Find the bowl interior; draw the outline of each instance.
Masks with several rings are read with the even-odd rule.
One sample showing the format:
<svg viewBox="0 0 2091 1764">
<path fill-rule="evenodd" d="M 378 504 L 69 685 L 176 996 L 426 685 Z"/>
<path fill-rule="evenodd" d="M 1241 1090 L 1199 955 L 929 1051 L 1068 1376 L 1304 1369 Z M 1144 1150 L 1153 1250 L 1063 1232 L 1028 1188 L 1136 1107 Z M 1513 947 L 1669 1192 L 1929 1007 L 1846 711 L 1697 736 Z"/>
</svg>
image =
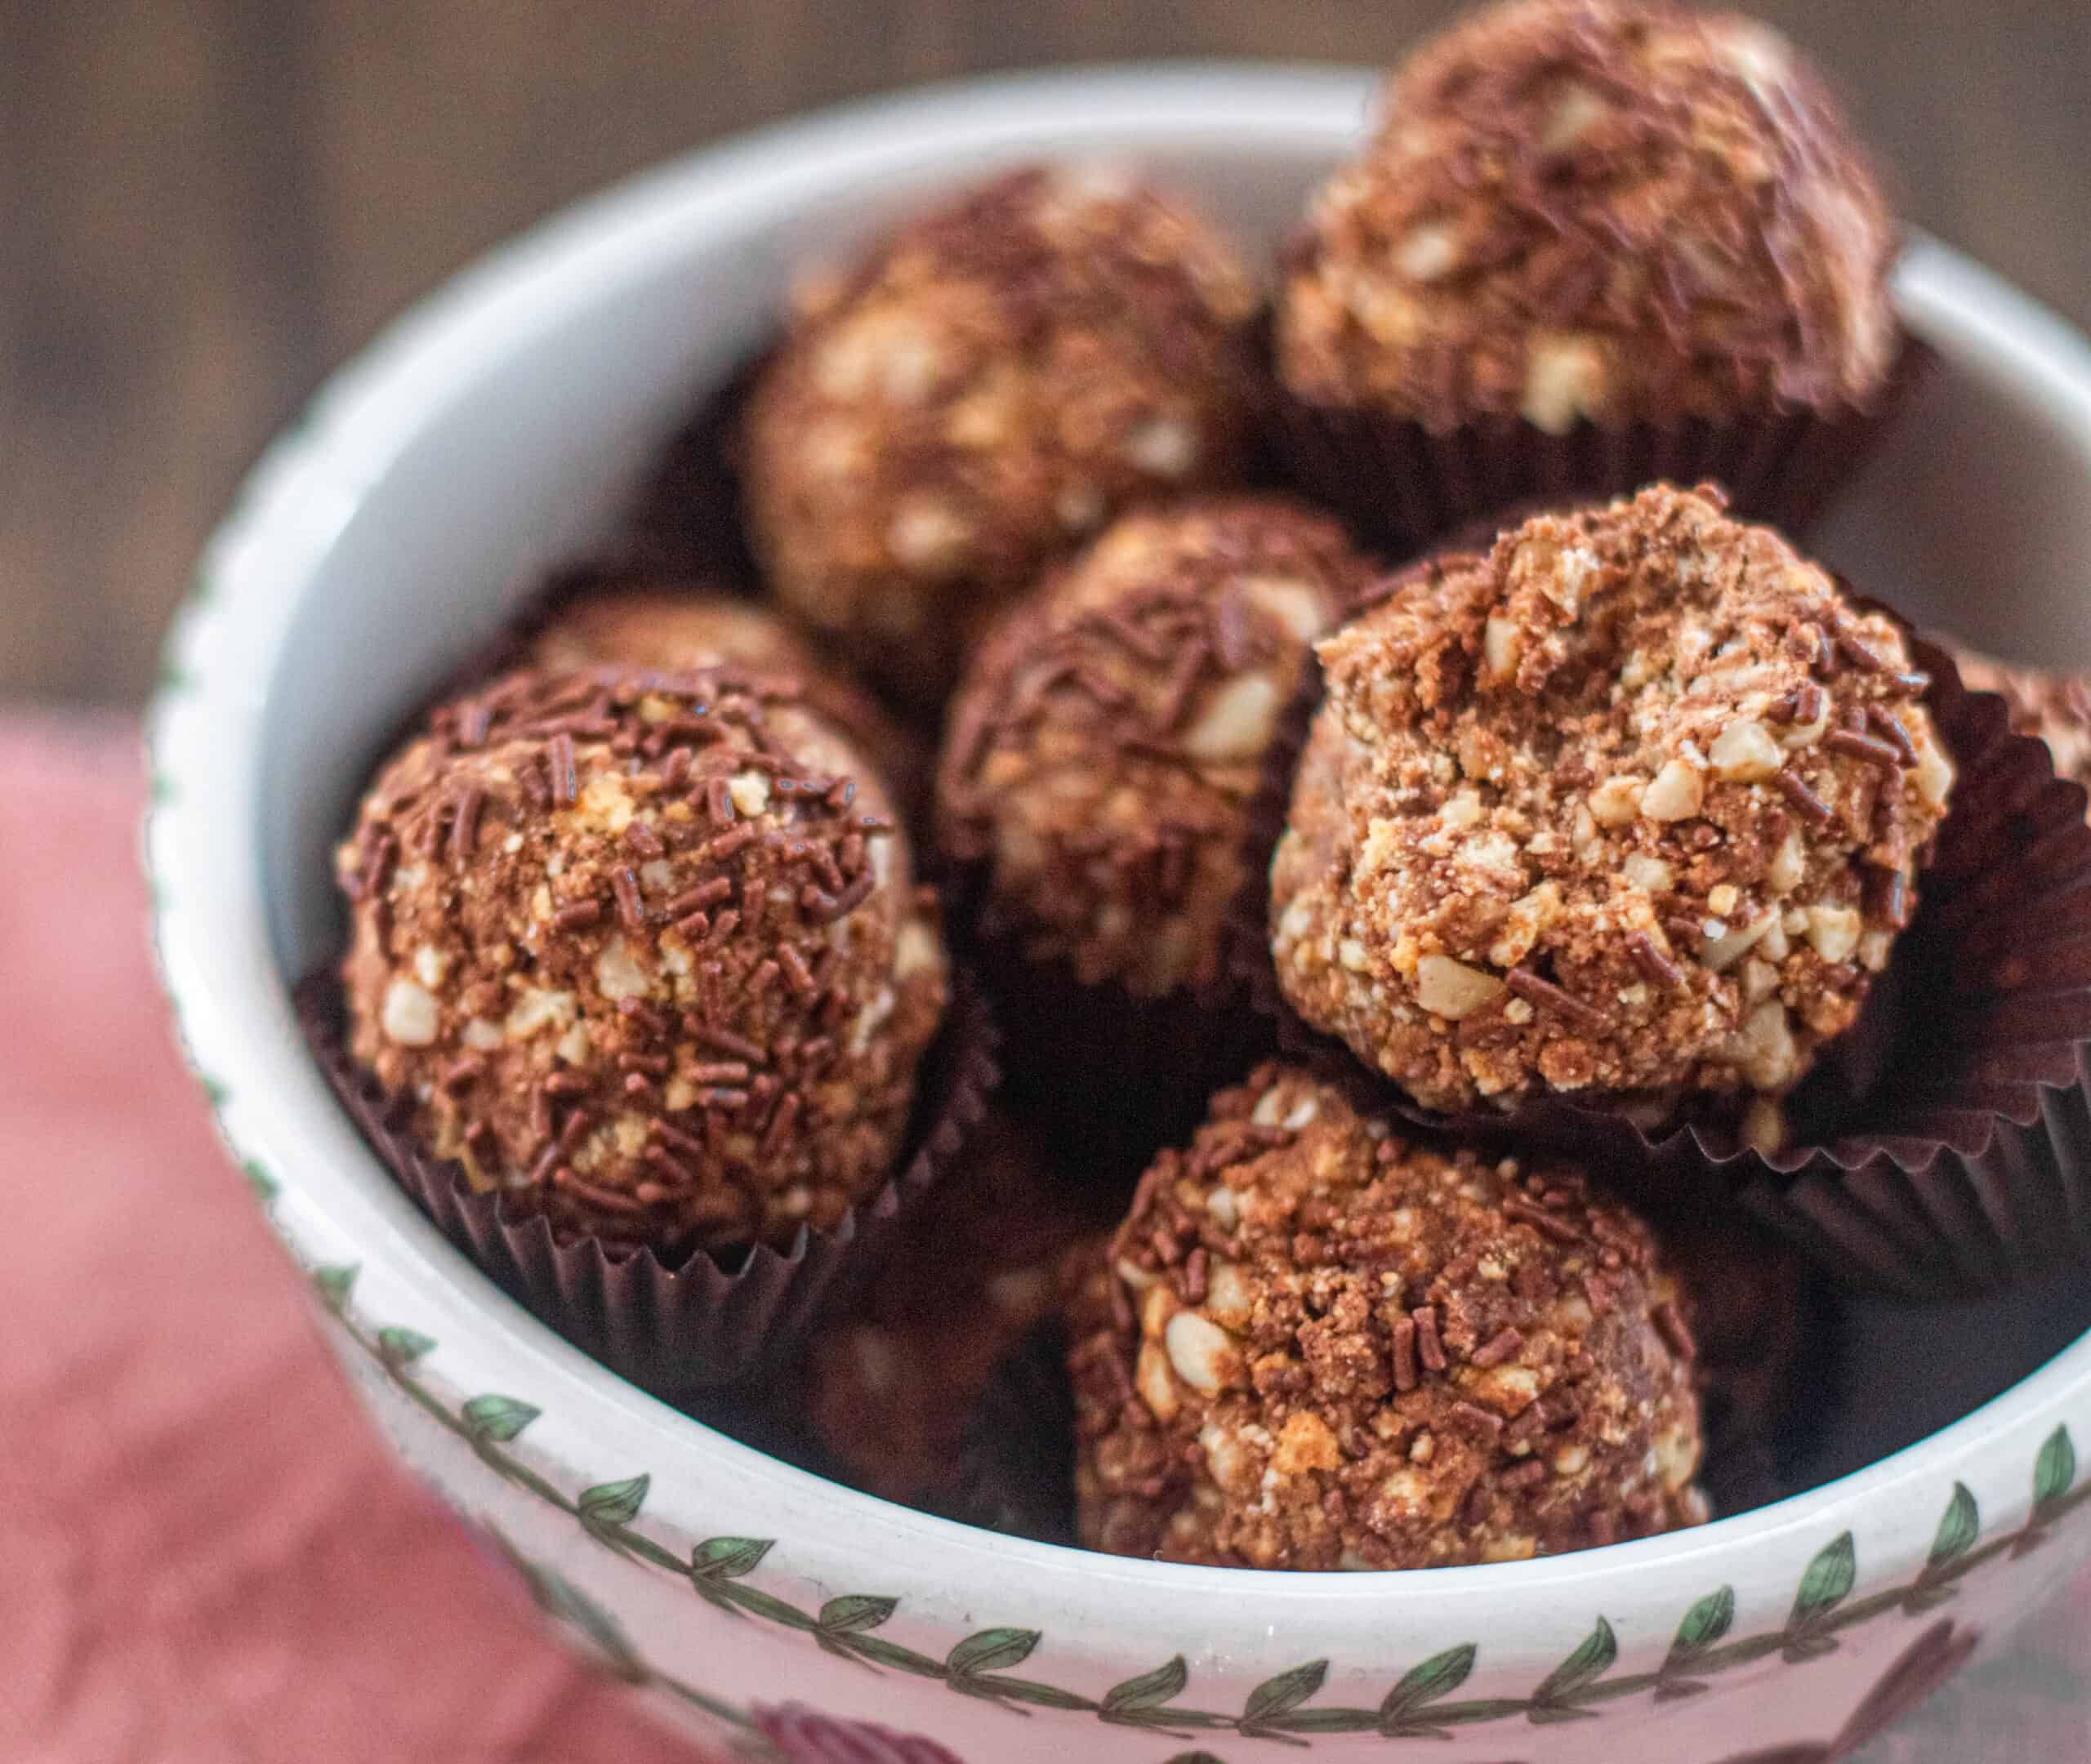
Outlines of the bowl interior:
<svg viewBox="0 0 2091 1764">
<path fill-rule="evenodd" d="M 696 180 L 686 201 L 661 201 L 667 180 L 580 211 L 513 247 L 420 312 L 387 344 L 395 371 L 331 395 L 323 416 L 337 426 L 332 483 L 305 499 L 310 575 L 284 582 L 283 630 L 265 677 L 254 680 L 261 759 L 254 822 L 277 978 L 287 983 L 332 954 L 341 930 L 328 858 L 361 780 L 401 720 L 453 666 L 497 630 L 542 572 L 607 531 L 662 440 L 762 336 L 790 278 L 940 187 L 1037 150 L 1014 122 L 1005 140 L 982 127 L 978 151 L 961 160 L 902 131 L 867 131 L 844 166 L 772 167 L 753 145 L 741 181 Z M 2091 555 L 2091 414 L 2062 408 L 2008 348 L 1991 349 L 1978 326 L 1942 334 L 1937 310 L 1961 274 L 2007 318 L 2022 314 L 1980 273 L 1920 243 L 1905 280 L 1906 313 L 1946 351 L 1944 368 L 1817 546 L 1861 587 L 1986 647 L 2049 663 L 2091 663 L 2078 561 Z M 2091 1325 L 2091 1293 L 2081 1280 L 1982 1306 L 1914 1312 L 1851 1304 L 1839 1381 L 1896 1398 L 1838 1405 L 1797 1468 L 1804 1484 L 1863 1463 L 1941 1427 L 2028 1373 Z M 1130 111 L 1095 126 L 1071 119 L 1055 136 L 1059 154 L 1132 163 L 1184 192 L 1268 259 L 1309 189 L 1353 134 L 1366 101 L 1362 82 L 1325 77 L 1326 129 L 1229 127 Z M 595 243 L 555 287 L 524 277 L 467 336 L 445 321 L 532 254 L 551 255 L 586 229 Z"/>
</svg>

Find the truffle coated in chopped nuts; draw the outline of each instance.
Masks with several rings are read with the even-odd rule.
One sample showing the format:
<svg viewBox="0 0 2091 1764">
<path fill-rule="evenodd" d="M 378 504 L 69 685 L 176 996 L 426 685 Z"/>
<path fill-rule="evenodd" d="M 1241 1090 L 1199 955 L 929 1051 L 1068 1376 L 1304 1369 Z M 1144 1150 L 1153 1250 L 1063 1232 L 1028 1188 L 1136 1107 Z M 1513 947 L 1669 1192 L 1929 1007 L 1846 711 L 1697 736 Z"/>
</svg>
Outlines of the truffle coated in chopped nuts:
<svg viewBox="0 0 2091 1764">
<path fill-rule="evenodd" d="M 996 1366 L 1060 1307 L 1058 1262 L 1077 1237 L 1106 1228 L 1094 1195 L 1070 1184 L 1049 1165 L 1035 1138 L 997 1110 L 979 1124 L 936 1200 L 912 1221 L 858 1310 L 816 1333 L 800 1371 L 807 1413 L 820 1439 L 859 1487 L 887 1499 L 946 1511 L 956 1504 L 969 1469 L 963 1459 L 968 1432 Z"/>
<path fill-rule="evenodd" d="M 1783 1094 L 1853 1021 L 1915 904 L 1919 858 L 1942 818 L 1953 774 L 1895 623 L 1857 609 L 1830 577 L 1768 530 L 1728 518 L 1715 493 L 1655 487 L 1604 508 L 1533 519 L 1501 536 L 1489 556 L 1446 555 L 1399 581 L 1380 604 L 1319 646 L 1326 692 L 1304 753 L 1272 873 L 1271 927 L 1278 981 L 1292 1007 L 1432 1108 L 1511 1107 L 1543 1094 L 1681 1099 L 1689 1091 Z"/>
<path fill-rule="evenodd" d="M 1254 396 L 1253 286 L 1234 248 L 1195 217 L 1146 186 L 1102 168 L 1029 167 L 970 189 L 889 234 L 849 274 L 809 285 L 746 414 L 744 474 L 750 538 L 778 600 L 818 629 L 841 638 L 893 687 L 931 702 L 950 686 L 967 645 L 993 607 L 1132 500 L 1229 483 L 1240 473 Z"/>
<path fill-rule="evenodd" d="M 1952 653 L 1963 682 L 1971 690 L 1996 693 L 2006 700 L 2015 733 L 2042 739 L 2050 749 L 2057 776 L 2091 789 L 2091 676 L 2020 667 L 1958 648 Z"/>
<path fill-rule="evenodd" d="M 1411 1568 L 1530 1557 L 1668 1530 L 1701 1520 L 1699 1414 L 1675 1285 L 1645 1224 L 1591 1191 L 1576 1170 L 1412 1145 L 1356 1109 L 1344 1091 L 1298 1068 L 1270 1064 L 1219 1098 L 1186 1152 L 1165 1151 L 1149 1169 L 1106 1259 L 1093 1263 L 1071 1304 L 1069 1367 L 1076 1396 L 1077 1512 L 1084 1542 L 1112 1552 L 1215 1565 L 1304 1570 Z"/>
<path fill-rule="evenodd" d="M 1209 500 L 1123 516 L 1077 560 L 1012 611 L 976 654 L 951 712 L 938 781 L 939 835 L 947 854 L 984 870 L 982 929 L 1036 960 L 1064 960 L 1084 985 L 1114 984 L 1143 999 L 1210 987 L 1219 978 L 1222 923 L 1247 873 L 1248 808 L 1282 712 L 1297 692 L 1313 639 L 1334 625 L 1365 584 L 1366 570 L 1331 519 L 1275 497 Z"/>
<path fill-rule="evenodd" d="M 651 674 L 602 667 L 561 673 L 518 670 L 437 711 L 370 786 L 337 866 L 351 906 L 351 945 L 342 964 L 354 1058 L 404 1107 L 432 1155 L 461 1159 L 472 1183 L 546 1215 L 555 1230 L 676 1250 L 788 1241 L 802 1224 L 827 1229 L 887 1179 L 907 1122 L 916 1067 L 943 1010 L 947 976 L 933 899 L 913 884 L 910 853 L 881 787 L 849 744 L 780 679 L 729 667 Z"/>
<path fill-rule="evenodd" d="M 1473 13 L 1420 47 L 1390 76 L 1383 122 L 1368 146 L 1319 193 L 1282 288 L 1277 334 L 1280 377 L 1309 403 L 1375 410 L 1440 431 L 1485 418 L 1519 417 L 1554 434 L 1584 418 L 1612 425 L 1866 403 L 1884 386 L 1898 344 L 1887 286 L 1900 234 L 1877 181 L 1835 102 L 1785 38 L 1755 20 L 1630 0 L 1514 0 Z"/>
<path fill-rule="evenodd" d="M 796 685 L 809 708 L 853 742 L 905 807 L 913 808 L 925 794 L 929 763 L 922 742 L 896 724 L 867 692 L 763 604 L 730 593 L 689 587 L 664 577 L 650 585 L 586 596 L 561 609 L 536 635 L 524 661 L 550 672 L 611 663 L 644 670 L 675 671 L 723 664 L 778 676 Z"/>
</svg>

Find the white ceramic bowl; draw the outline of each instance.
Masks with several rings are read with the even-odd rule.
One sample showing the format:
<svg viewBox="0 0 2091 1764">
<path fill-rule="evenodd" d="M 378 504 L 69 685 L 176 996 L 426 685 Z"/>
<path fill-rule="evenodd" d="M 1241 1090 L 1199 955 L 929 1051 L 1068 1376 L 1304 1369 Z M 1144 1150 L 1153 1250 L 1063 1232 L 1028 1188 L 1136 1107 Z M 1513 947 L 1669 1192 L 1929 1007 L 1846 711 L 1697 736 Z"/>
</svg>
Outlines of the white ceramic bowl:
<svg viewBox="0 0 2091 1764">
<path fill-rule="evenodd" d="M 284 982 L 329 954 L 337 929 L 324 853 L 386 732 L 463 653 L 497 628 L 533 571 L 597 536 L 678 416 L 757 339 L 792 268 L 938 187 L 1017 157 L 1108 156 L 1150 166 L 1253 239 L 1271 242 L 1361 123 L 1368 85 L 1351 72 L 1182 68 L 1055 74 L 949 89 L 843 111 L 699 154 L 584 205 L 497 253 L 404 319 L 334 381 L 258 467 L 204 561 L 152 726 L 158 786 L 147 840 L 164 969 L 190 1055 L 288 1249 L 310 1271 L 343 1356 L 405 1458 L 527 1561 L 545 1601 L 667 1708 L 712 1730 L 767 1732 L 773 1757 L 942 1758 L 935 1748 L 821 1750 L 775 1708 L 790 1703 L 925 1736 L 965 1760 L 1251 1758 L 1273 1736 L 1344 1756 L 1436 1726 L 1453 1735 L 1436 1757 L 1705 1760 L 1852 1740 L 2036 1605 L 2091 1548 L 2071 1438 L 2091 1443 L 2089 1325 L 2084 1283 L 1970 1312 L 1854 1312 L 1846 1361 L 1870 1398 L 1822 1441 L 1821 1472 L 1865 1467 L 1780 1504 L 1689 1533 L 1557 1559 L 1398 1576 L 1236 1574 L 1109 1558 L 990 1536 L 883 1503 L 771 1461 L 638 1393 L 540 1325 L 483 1279 L 394 1187 L 333 1104 L 295 1030 Z M 2057 321 L 1947 249 L 1919 242 L 1899 281 L 1907 320 L 1943 352 L 1948 370 L 1820 547 L 1866 586 L 2009 651 L 2084 663 L 2083 564 L 2091 555 L 2091 350 Z"/>
</svg>

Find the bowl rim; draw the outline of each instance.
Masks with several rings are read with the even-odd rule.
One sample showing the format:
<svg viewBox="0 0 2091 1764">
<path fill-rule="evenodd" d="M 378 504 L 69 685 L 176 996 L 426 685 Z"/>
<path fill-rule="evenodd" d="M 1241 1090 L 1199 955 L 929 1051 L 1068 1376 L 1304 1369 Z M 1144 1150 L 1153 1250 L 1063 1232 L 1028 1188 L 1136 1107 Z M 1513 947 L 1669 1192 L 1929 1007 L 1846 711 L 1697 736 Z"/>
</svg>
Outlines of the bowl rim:
<svg viewBox="0 0 2091 1764">
<path fill-rule="evenodd" d="M 686 248 L 691 233 L 822 189 L 954 163 L 1076 150 L 1084 133 L 1108 137 L 1124 152 L 1223 136 L 1340 147 L 1351 139 L 1375 76 L 1363 70 L 1241 62 L 1091 66 L 955 82 L 833 108 L 684 155 L 577 203 L 495 248 L 397 318 L 335 374 L 254 466 L 203 555 L 193 596 L 176 619 L 146 733 L 154 787 L 143 835 L 156 957 L 183 1045 L 231 1153 L 251 1172 L 268 1171 L 274 1223 L 308 1267 L 346 1250 L 441 1321 L 442 1341 L 503 1368 L 582 1441 L 596 1420 L 640 1428 L 654 1446 L 652 1463 L 702 1481 L 711 1470 L 815 1499 L 829 1519 L 804 1541 L 832 1560 L 903 1551 L 978 1566 L 976 1583 L 1080 1574 L 1086 1593 L 1128 1587 L 1210 1628 L 1225 1610 L 1253 1609 L 1257 1633 L 1286 1614 L 1384 1613 L 1378 1577 L 1210 1569 L 1115 1558 L 991 1534 L 896 1506 L 776 1461 L 648 1397 L 573 1347 L 502 1293 L 390 1182 L 341 1113 L 303 1049 L 272 951 L 257 817 L 259 726 L 272 669 L 312 572 L 420 422 L 551 323 Z M 2091 1389 L 2091 1332 L 2017 1383 L 1948 1427 L 1827 1485 L 1698 1530 L 1536 1561 L 1439 1570 L 1403 1583 L 1405 1604 L 1549 1594 L 1571 1582 L 1618 1582 L 1660 1565 L 1754 1550 L 1825 1527 L 2060 1410 Z M 2091 345 L 2061 319 L 1952 249 L 1917 235 L 1897 274 L 1897 301 L 1912 327 L 2017 400 L 2045 409 L 2061 438 L 2091 457 Z M 840 1584 L 849 1573 L 801 1562 L 797 1572 Z"/>
</svg>

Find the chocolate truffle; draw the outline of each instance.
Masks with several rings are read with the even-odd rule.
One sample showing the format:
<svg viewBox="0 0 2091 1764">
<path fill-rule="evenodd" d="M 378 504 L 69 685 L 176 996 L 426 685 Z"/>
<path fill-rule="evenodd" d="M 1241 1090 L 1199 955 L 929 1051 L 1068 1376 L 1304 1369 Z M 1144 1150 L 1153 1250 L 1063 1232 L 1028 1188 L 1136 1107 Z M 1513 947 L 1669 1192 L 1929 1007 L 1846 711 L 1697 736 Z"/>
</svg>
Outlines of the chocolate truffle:
<svg viewBox="0 0 2091 1764">
<path fill-rule="evenodd" d="M 905 809 L 913 812 L 926 795 L 930 763 L 924 743 L 898 726 L 873 698 L 771 610 L 758 603 L 725 592 L 644 575 L 635 574 L 632 587 L 580 597 L 555 613 L 535 636 L 526 658 L 528 665 L 553 671 L 613 663 L 643 670 L 675 671 L 725 664 L 778 676 L 794 684 L 810 709 L 852 741 Z"/>
<path fill-rule="evenodd" d="M 976 655 L 952 709 L 938 782 L 938 831 L 947 853 L 983 869 L 981 931 L 1035 961 L 1063 961 L 1084 986 L 1114 985 L 1141 999 L 1210 988 L 1220 978 L 1222 924 L 1249 868 L 1247 813 L 1282 711 L 1298 691 L 1313 639 L 1332 626 L 1366 583 L 1366 571 L 1332 520 L 1280 499 L 1244 497 L 1124 515 L 1079 559 L 1007 616 Z"/>
<path fill-rule="evenodd" d="M 1131 499 L 1230 482 L 1242 467 L 1255 388 L 1251 326 L 1257 295 L 1233 247 L 1171 201 L 1114 172 L 1041 167 L 1012 172 L 959 196 L 888 236 L 850 273 L 807 287 L 746 414 L 744 476 L 751 542 L 780 602 L 817 628 L 842 638 L 894 687 L 928 703 L 947 690 L 985 612 L 1032 578 L 1042 561 L 1088 535 Z"/>
<path fill-rule="evenodd" d="M 946 1000 L 946 967 L 933 902 L 913 884 L 909 849 L 879 783 L 848 742 L 776 679 L 724 668 L 644 675 L 601 668 L 564 674 L 519 670 L 437 712 L 370 787 L 337 866 L 351 904 L 352 942 L 343 966 L 354 1056 L 403 1107 L 431 1154 L 461 1160 L 471 1183 L 547 1216 L 556 1231 L 680 1249 L 788 1241 L 801 1224 L 830 1228 L 887 1179 L 907 1127 L 916 1069 Z"/>
<path fill-rule="evenodd" d="M 1715 492 L 1661 487 L 1573 516 L 1538 516 L 1500 537 L 1488 556 L 1447 555 L 1420 567 L 1372 610 L 1320 646 L 1327 695 L 1315 719 L 1273 865 L 1271 923 L 1278 982 L 1293 1008 L 1434 1110 L 1512 1107 L 1544 1096 L 1679 1102 L 1692 1091 L 1777 1096 L 1802 1077 L 1823 1045 L 1849 1027 L 1913 908 L 1919 855 L 1942 818 L 1953 776 L 1894 621 L 1858 608 L 1834 581 L 1770 530 L 1729 519 Z M 1753 1110 L 1749 1134 L 1760 1146 L 1779 1129 L 1771 1108 Z"/>
<path fill-rule="evenodd" d="M 1866 403 L 1882 390 L 1899 346 L 1887 287 L 1899 233 L 1878 183 L 1836 104 L 1790 45 L 1768 26 L 1741 16 L 1616 0 L 1516 0 L 1471 14 L 1421 47 L 1391 75 L 1379 131 L 1319 194 L 1282 286 L 1277 334 L 1281 379 L 1309 403 L 1374 411 L 1437 431 L 1511 416 L 1558 434 L 1578 421 L 1668 423 Z"/>
<path fill-rule="evenodd" d="M 991 1379 L 1009 1355 L 1060 1310 L 1057 1263 L 1074 1240 L 1107 1227 L 1095 1197 L 1059 1178 L 1033 1136 L 996 1110 L 979 1125 L 933 1205 L 911 1222 L 859 1309 L 817 1334 L 801 1371 L 808 1414 L 820 1439 L 858 1486 L 887 1499 L 955 1514 L 963 1508 L 974 1467 L 968 1462 L 968 1439 Z"/>
<path fill-rule="evenodd" d="M 1623 1206 L 1592 1193 L 1575 1169 L 1415 1145 L 1358 1110 L 1340 1087 L 1275 1063 L 1218 1097 L 1187 1152 L 1165 1151 L 1148 1171 L 1106 1264 L 1095 1267 L 1072 1306 L 1070 1370 L 1076 1394 L 1077 1512 L 1084 1542 L 1112 1552 L 1215 1565 L 1303 1570 L 1414 1568 L 1530 1557 L 1665 1531 L 1705 1517 L 1694 1481 L 1701 1453 L 1689 1331 L 1651 1232 Z"/>
<path fill-rule="evenodd" d="M 1968 651 L 1955 649 L 1954 657 L 1964 684 L 1972 690 L 1995 693 L 2004 698 L 2010 709 L 2012 728 L 2017 733 L 2043 740 L 2050 750 L 2057 776 L 2091 789 L 2091 676 L 2042 670 L 2007 664 Z"/>
</svg>

